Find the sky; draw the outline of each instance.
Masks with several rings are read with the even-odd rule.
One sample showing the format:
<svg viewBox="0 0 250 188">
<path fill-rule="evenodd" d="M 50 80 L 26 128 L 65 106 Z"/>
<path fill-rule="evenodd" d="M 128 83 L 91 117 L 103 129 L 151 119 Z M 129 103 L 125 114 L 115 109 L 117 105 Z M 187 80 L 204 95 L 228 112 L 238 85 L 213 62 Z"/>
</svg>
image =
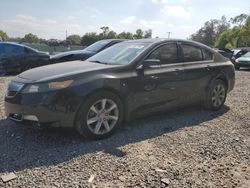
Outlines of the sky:
<svg viewBox="0 0 250 188">
<path fill-rule="evenodd" d="M 135 33 L 136 29 L 140 28 L 144 30 L 152 29 L 154 37 L 166 38 L 171 31 L 171 38 L 181 38 L 185 39 L 202 27 L 205 21 L 212 19 L 220 19 L 223 14 L 229 19 L 242 13 L 250 13 L 250 0 L 158 0 L 70 0 L 1 0 L 0 5 L 0 29 L 6 32 L 11 37 L 22 37 L 28 33 L 36 34 L 40 38 L 51 39 L 49 38 L 65 39 L 66 33 L 83 35 L 87 32 L 101 33 L 100 26 L 108 26 L 118 33 L 125 31 Z"/>
</svg>

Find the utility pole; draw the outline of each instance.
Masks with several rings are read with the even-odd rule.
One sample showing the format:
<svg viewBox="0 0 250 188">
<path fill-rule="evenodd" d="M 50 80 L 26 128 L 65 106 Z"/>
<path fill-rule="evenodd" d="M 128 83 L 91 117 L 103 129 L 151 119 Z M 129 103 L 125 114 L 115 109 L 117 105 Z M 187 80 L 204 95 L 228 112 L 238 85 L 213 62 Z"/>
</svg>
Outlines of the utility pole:
<svg viewBox="0 0 250 188">
<path fill-rule="evenodd" d="M 68 34 L 66 29 L 66 39 L 67 41 Z"/>
<path fill-rule="evenodd" d="M 169 39 L 172 32 L 166 32 L 168 35 L 168 39 Z"/>
</svg>

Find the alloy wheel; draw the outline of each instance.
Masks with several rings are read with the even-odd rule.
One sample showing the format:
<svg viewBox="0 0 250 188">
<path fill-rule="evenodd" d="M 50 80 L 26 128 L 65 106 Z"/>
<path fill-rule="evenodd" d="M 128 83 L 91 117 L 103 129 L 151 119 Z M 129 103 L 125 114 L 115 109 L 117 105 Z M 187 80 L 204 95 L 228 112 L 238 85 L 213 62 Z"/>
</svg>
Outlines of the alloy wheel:
<svg viewBox="0 0 250 188">
<path fill-rule="evenodd" d="M 225 99 L 226 95 L 225 87 L 221 84 L 219 84 L 215 86 L 212 92 L 212 103 L 214 107 L 218 107 L 222 105 Z"/>
<path fill-rule="evenodd" d="M 91 132 L 97 135 L 102 135 L 108 133 L 113 129 L 117 122 L 119 118 L 119 110 L 117 105 L 113 100 L 109 99 L 101 99 L 94 103 L 90 108 L 87 114 L 87 119 L 86 117 L 87 125 L 88 127 Z"/>
</svg>

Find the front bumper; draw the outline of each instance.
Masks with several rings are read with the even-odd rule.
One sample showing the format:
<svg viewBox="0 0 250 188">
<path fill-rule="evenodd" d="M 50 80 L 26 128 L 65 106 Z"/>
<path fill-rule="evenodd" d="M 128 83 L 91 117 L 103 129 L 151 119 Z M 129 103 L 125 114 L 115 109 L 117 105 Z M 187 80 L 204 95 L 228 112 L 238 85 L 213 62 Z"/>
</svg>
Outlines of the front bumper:
<svg viewBox="0 0 250 188">
<path fill-rule="evenodd" d="M 17 122 L 24 122 L 28 121 L 37 123 L 42 126 L 44 124 L 59 127 L 74 127 L 74 122 L 75 116 L 79 107 L 80 101 L 75 97 L 68 97 L 69 93 L 61 91 L 62 92 L 54 92 L 31 94 L 18 94 L 12 98 L 5 97 L 5 113 L 8 118 Z"/>
</svg>

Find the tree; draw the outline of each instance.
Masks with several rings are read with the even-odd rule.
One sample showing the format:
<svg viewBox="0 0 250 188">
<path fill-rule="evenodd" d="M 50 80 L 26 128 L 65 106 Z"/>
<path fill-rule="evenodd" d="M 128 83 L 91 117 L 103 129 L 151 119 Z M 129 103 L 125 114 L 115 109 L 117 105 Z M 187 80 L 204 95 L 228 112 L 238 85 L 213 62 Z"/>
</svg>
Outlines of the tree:
<svg viewBox="0 0 250 188">
<path fill-rule="evenodd" d="M 1 30 L 0 31 L 0 37 L 2 40 L 3 41 L 7 41 L 9 38 L 7 34 Z"/>
<path fill-rule="evenodd" d="M 70 42 L 71 44 L 75 45 L 79 45 L 81 42 L 81 37 L 78 35 L 74 35 L 76 34 L 68 36 L 66 40 Z"/>
<path fill-rule="evenodd" d="M 230 25 L 225 16 L 222 16 L 221 20 L 213 19 L 209 21 L 205 22 L 204 26 L 197 31 L 196 33 L 191 35 L 191 39 L 196 41 L 201 42 L 207 45 L 212 46 L 213 46 L 215 42 L 222 33 L 230 28 Z"/>
<path fill-rule="evenodd" d="M 220 48 L 228 48 L 245 47 L 250 46 L 250 16 L 248 16 L 244 22 L 244 25 L 238 24 L 238 26 L 234 26 L 234 27 L 225 31 L 219 36 L 217 41 L 215 43 L 215 47 Z M 239 16 L 237 19 L 239 20 Z"/>
<path fill-rule="evenodd" d="M 92 44 L 100 39 L 99 37 L 100 36 L 96 34 L 98 33 L 92 32 L 90 33 L 86 33 L 86 34 L 82 36 L 81 40 L 81 44 L 85 46 L 88 46 Z"/>
<path fill-rule="evenodd" d="M 144 35 L 144 31 L 143 33 L 142 29 L 138 29 L 137 28 L 136 33 L 134 36 L 135 39 L 142 39 Z"/>
<path fill-rule="evenodd" d="M 109 32 L 110 31 L 108 26 L 103 26 L 99 29 L 101 29 L 104 36 L 106 36 Z"/>
<path fill-rule="evenodd" d="M 146 30 L 144 36 L 144 38 L 152 38 L 152 29 L 148 29 L 150 30 Z"/>
<path fill-rule="evenodd" d="M 106 38 L 109 39 L 113 39 L 117 38 L 117 33 L 113 31 L 111 31 L 107 34 Z"/>
<path fill-rule="evenodd" d="M 39 43 L 39 38 L 35 35 L 31 33 L 27 34 L 26 34 L 23 39 L 23 42 L 32 43 Z"/>
<path fill-rule="evenodd" d="M 133 39 L 133 34 L 129 32 L 123 32 L 119 34 L 118 33 L 118 38 L 123 39 Z"/>
<path fill-rule="evenodd" d="M 241 15 L 237 15 L 236 17 L 230 19 L 230 22 L 239 26 L 242 27 L 248 16 L 247 14 L 239 14 Z"/>
</svg>

